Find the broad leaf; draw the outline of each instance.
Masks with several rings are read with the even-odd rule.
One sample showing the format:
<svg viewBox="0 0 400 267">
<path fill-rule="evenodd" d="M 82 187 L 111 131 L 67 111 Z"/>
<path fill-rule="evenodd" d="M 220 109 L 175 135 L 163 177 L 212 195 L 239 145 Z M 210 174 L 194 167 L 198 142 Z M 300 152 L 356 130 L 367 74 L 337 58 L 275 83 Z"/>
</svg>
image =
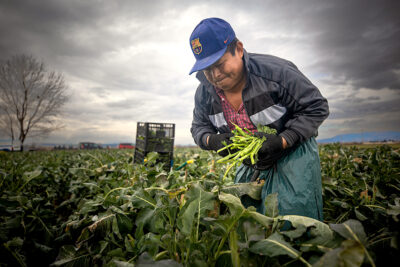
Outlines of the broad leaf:
<svg viewBox="0 0 400 267">
<path fill-rule="evenodd" d="M 251 243 L 265 239 L 265 231 L 262 226 L 253 220 L 245 220 L 238 226 L 241 226 L 237 228 L 237 231 L 241 237 L 240 240 L 244 241 L 243 242 L 239 242 L 239 245 L 241 249 L 245 249 L 244 248 L 248 249 L 249 248 Z"/>
<path fill-rule="evenodd" d="M 135 266 L 138 267 L 155 267 L 153 266 L 162 267 L 181 267 L 183 266 L 179 263 L 170 259 L 157 261 L 153 260 L 146 252 L 141 255 L 140 256 Z"/>
<path fill-rule="evenodd" d="M 135 221 L 135 225 L 140 226 L 138 225 L 143 225 L 143 226 L 149 223 L 154 215 L 155 214 L 155 210 L 151 208 L 143 208 L 145 209 L 141 209 L 138 214 Z"/>
<path fill-rule="evenodd" d="M 400 220 L 396 217 L 400 214 L 400 198 L 395 198 L 394 203 L 395 201 L 395 205 L 388 204 L 387 214 L 392 216 L 395 221 L 397 222 Z"/>
<path fill-rule="evenodd" d="M 90 232 L 104 236 L 112 229 L 112 225 L 115 218 L 115 214 L 108 214 L 110 215 L 105 215 L 103 216 L 99 219 L 94 222 L 94 223 L 87 227 L 90 231 Z M 85 227 L 84 231 L 86 229 Z"/>
<path fill-rule="evenodd" d="M 51 266 L 61 266 L 76 267 L 80 266 L 84 267 L 87 266 L 91 266 L 91 259 L 89 254 L 81 255 L 79 255 L 76 251 L 75 247 L 71 245 L 66 245 L 62 247 L 61 248 L 58 257 L 57 256 L 58 260 L 52 263 Z"/>
<path fill-rule="evenodd" d="M 363 244 L 365 244 L 366 240 L 366 235 L 364 229 L 362 225 L 359 221 L 351 219 L 350 219 L 341 224 L 330 224 L 331 229 L 338 233 L 343 237 L 347 239 L 354 240 Z"/>
<path fill-rule="evenodd" d="M 293 239 L 297 238 L 301 236 L 308 230 L 311 237 L 311 240 L 307 240 L 308 244 L 320 245 L 324 245 L 330 242 L 333 238 L 333 233 L 327 224 L 324 223 L 315 219 L 303 216 L 291 215 L 285 215 L 287 216 L 282 216 L 281 220 L 289 221 L 295 229 L 294 230 L 284 231 L 281 233 Z"/>
<path fill-rule="evenodd" d="M 117 225 L 118 223 L 119 232 L 123 235 L 124 235 L 131 232 L 133 227 L 133 225 L 130 218 L 129 218 L 125 215 L 117 213 L 116 215 Z"/>
<path fill-rule="evenodd" d="M 191 188 L 185 195 L 187 198 L 185 205 L 179 214 L 178 225 L 181 231 L 186 235 L 190 235 L 194 224 L 197 224 L 198 228 L 200 223 L 200 218 L 205 217 L 207 210 L 213 210 L 214 206 L 214 194 L 209 192 L 204 191 L 198 184 L 194 184 Z M 197 235 L 198 238 L 198 232 Z"/>
<path fill-rule="evenodd" d="M 273 257 L 281 255 L 286 255 L 292 258 L 299 258 L 300 256 L 300 252 L 291 246 L 291 244 L 285 241 L 283 237 L 278 233 L 276 232 L 269 237 L 269 238 L 259 241 L 250 247 L 250 251 L 257 254 L 264 255 L 271 257 Z"/>
<path fill-rule="evenodd" d="M 361 266 L 364 260 L 364 251 L 361 244 L 355 241 L 351 240 L 345 240 L 342 244 L 342 246 L 338 248 L 332 250 L 324 254 L 319 260 L 319 261 L 314 264 L 313 267 L 330 267 L 343 266 L 356 267 Z"/>
<path fill-rule="evenodd" d="M 255 211 L 246 210 L 245 216 L 252 218 L 257 221 L 257 222 L 263 226 L 268 229 L 273 227 L 275 221 L 274 218 L 268 217 L 261 214 Z"/>
<path fill-rule="evenodd" d="M 278 216 L 278 195 L 277 193 L 273 193 L 268 195 L 265 200 L 266 213 L 265 214 L 266 216 L 274 218 Z"/>
<path fill-rule="evenodd" d="M 131 263 L 123 261 L 117 260 L 113 260 L 112 263 L 114 263 L 116 267 L 134 267 L 135 265 Z"/>
<path fill-rule="evenodd" d="M 38 177 L 42 172 L 42 170 L 38 168 L 38 169 L 35 170 L 31 172 L 25 172 L 23 177 L 25 181 L 23 185 L 18 189 L 18 192 L 22 190 L 29 182 Z"/>
<path fill-rule="evenodd" d="M 240 216 L 244 213 L 245 209 L 241 202 L 239 198 L 231 194 L 228 194 L 221 192 L 218 197 L 219 197 L 220 201 L 227 205 L 232 216 L 237 217 L 235 216 Z"/>
<path fill-rule="evenodd" d="M 256 182 L 251 182 L 253 183 L 240 183 L 228 186 L 225 186 L 221 188 L 222 192 L 234 195 L 238 197 L 240 197 L 243 195 L 247 195 L 256 200 L 260 200 L 261 198 L 261 191 L 263 186 L 264 185 Z"/>
<path fill-rule="evenodd" d="M 131 198 L 132 204 L 136 207 L 140 208 L 149 207 L 156 208 L 156 201 L 151 197 L 149 193 L 145 191 L 140 189 L 139 191 L 139 188 Z"/>
</svg>

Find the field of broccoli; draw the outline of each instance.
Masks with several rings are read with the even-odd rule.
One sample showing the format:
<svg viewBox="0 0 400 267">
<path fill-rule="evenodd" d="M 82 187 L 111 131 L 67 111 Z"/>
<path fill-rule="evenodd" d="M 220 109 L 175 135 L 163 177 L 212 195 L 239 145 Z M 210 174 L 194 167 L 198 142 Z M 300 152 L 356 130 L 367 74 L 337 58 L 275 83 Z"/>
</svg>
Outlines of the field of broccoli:
<svg viewBox="0 0 400 267">
<path fill-rule="evenodd" d="M 399 256 L 400 224 L 400 155 L 398 147 L 382 146 L 367 147 L 335 145 L 320 146 L 320 152 L 323 183 L 324 223 L 305 217 L 279 214 L 276 194 L 269 195 L 266 200 L 267 214 L 259 214 L 251 207 L 245 210 L 240 201 L 242 195 L 258 198 L 263 183 L 233 184 L 233 168 L 223 180 L 227 165 L 216 162 L 220 157 L 215 153 L 193 148 L 179 148 L 174 150 L 174 166 L 170 172 L 166 172 L 161 163 L 155 164 L 158 154 L 150 154 L 144 164 L 134 164 L 131 150 L 59 151 L 40 151 L 25 153 L 0 153 L 0 266 L 325 266 L 390 266 Z M 180 169 L 176 169 L 188 160 L 194 160 Z M 281 225 L 289 223 L 291 228 L 283 230 Z"/>
</svg>

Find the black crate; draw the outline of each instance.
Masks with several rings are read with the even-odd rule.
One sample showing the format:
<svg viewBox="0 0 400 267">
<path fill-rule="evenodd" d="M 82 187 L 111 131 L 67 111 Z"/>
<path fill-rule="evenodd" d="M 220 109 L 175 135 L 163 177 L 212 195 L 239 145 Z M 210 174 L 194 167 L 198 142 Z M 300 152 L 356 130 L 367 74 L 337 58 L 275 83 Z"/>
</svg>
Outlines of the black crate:
<svg viewBox="0 0 400 267">
<path fill-rule="evenodd" d="M 162 162 L 166 163 L 165 165 L 168 169 L 172 166 L 173 162 L 174 137 L 175 133 L 175 124 L 169 123 L 138 122 L 137 125 L 136 144 L 134 160 L 135 163 L 143 163 L 144 159 L 149 152 L 157 152 L 159 156 L 158 162 Z"/>
<path fill-rule="evenodd" d="M 173 151 L 174 139 L 170 138 L 148 138 L 146 142 L 146 139 L 137 139 L 136 142 L 136 147 L 144 151 L 165 152 L 169 152 Z"/>
<path fill-rule="evenodd" d="M 158 157 L 156 161 L 156 163 L 164 162 L 164 169 L 168 171 L 173 165 L 173 152 L 156 152 L 158 153 Z M 135 148 L 134 161 L 134 163 L 143 164 L 146 157 L 148 153 L 153 152 L 151 151 L 147 151 L 147 152 L 138 148 Z"/>
<path fill-rule="evenodd" d="M 137 125 L 137 137 L 158 138 L 174 138 L 175 132 L 175 124 L 169 123 L 160 123 L 142 122 L 138 122 Z"/>
<path fill-rule="evenodd" d="M 175 128 L 175 124 L 169 123 L 161 123 L 141 122 L 137 122 L 136 146 L 143 151 L 150 152 L 152 151 L 157 152 L 173 152 Z"/>
</svg>

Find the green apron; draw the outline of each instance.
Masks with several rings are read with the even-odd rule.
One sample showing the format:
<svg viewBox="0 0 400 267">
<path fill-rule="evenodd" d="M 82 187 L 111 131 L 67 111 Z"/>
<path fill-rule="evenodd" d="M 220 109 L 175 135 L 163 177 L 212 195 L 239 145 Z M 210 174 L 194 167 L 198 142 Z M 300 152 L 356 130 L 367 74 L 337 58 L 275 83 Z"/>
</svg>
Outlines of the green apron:
<svg viewBox="0 0 400 267">
<path fill-rule="evenodd" d="M 261 200 L 257 201 L 251 198 L 246 195 L 241 198 L 242 202 L 245 207 L 254 206 L 260 214 L 265 214 L 265 198 L 272 193 L 278 193 L 278 205 L 279 215 L 298 215 L 310 217 L 322 221 L 323 219 L 322 196 L 321 174 L 318 147 L 315 138 L 311 138 L 300 145 L 292 152 L 278 160 L 275 166 L 259 172 L 258 178 L 265 180 L 261 195 Z M 250 182 L 253 174 L 256 170 L 243 164 L 236 171 L 235 183 L 241 183 Z"/>
</svg>

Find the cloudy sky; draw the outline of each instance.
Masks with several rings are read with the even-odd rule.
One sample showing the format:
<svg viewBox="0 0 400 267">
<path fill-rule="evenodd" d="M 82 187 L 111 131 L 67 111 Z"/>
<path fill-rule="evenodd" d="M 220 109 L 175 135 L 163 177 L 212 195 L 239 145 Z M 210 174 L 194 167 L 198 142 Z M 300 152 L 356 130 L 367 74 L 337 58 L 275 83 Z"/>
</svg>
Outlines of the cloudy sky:
<svg viewBox="0 0 400 267">
<path fill-rule="evenodd" d="M 319 129 L 319 138 L 328 138 L 338 134 L 371 131 L 400 131 L 400 15 L 400 1 L 351 1 L 347 0 L 333 1 L 306 0 L 302 1 L 250 1 L 162 1 L 132 1 L 26 0 L 1 0 L 0 5 L 0 59 L 7 59 L 16 54 L 30 54 L 46 63 L 48 69 L 62 72 L 69 87 L 70 101 L 64 108 L 64 129 L 51 135 L 45 140 L 33 140 L 60 143 L 76 143 L 82 141 L 93 141 L 102 143 L 135 142 L 136 123 L 140 121 L 176 123 L 176 144 L 194 144 L 190 132 L 194 95 L 198 82 L 194 76 L 187 75 L 195 61 L 189 45 L 189 37 L 194 27 L 203 19 L 209 17 L 219 17 L 229 21 L 247 51 L 270 54 L 290 60 L 316 85 L 328 100 L 331 114 Z"/>
</svg>

